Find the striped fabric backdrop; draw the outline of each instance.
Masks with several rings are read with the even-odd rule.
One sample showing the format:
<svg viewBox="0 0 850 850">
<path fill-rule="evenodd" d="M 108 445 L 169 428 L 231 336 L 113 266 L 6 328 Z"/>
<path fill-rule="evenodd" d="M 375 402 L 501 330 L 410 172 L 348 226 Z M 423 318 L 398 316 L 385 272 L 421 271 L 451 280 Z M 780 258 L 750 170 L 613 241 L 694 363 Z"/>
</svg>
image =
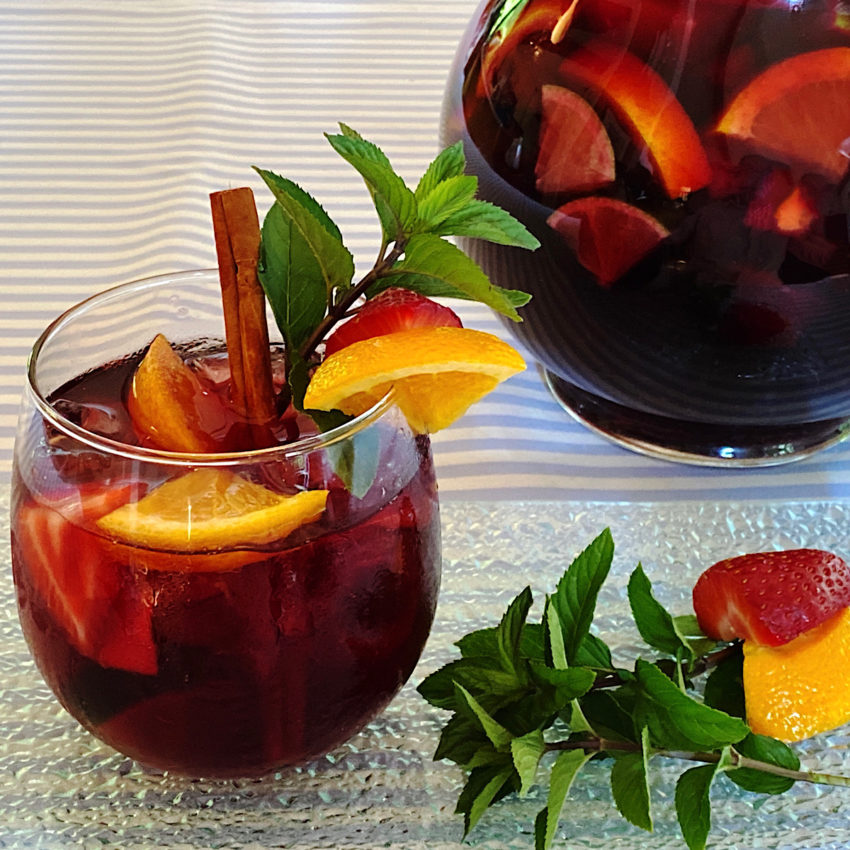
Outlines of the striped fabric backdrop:
<svg viewBox="0 0 850 850">
<path fill-rule="evenodd" d="M 363 271 L 373 257 L 378 229 L 360 178 L 332 152 L 321 136 L 342 120 L 382 146 L 402 175 L 414 181 L 438 149 L 437 129 L 444 84 L 454 50 L 478 0 L 237 0 L 59 1 L 6 0 L 0 7 L 0 474 L 7 479 L 26 353 L 43 326 L 66 307 L 108 285 L 153 274 L 214 265 L 207 195 L 218 188 L 253 185 L 262 204 L 266 194 L 249 167 L 254 164 L 280 171 L 308 188 L 337 220 Z M 684 467 L 631 454 L 604 441 L 573 422 L 556 406 L 534 367 L 510 381 L 433 442 L 445 498 L 619 500 L 827 498 L 850 496 L 850 443 L 805 462 L 771 469 L 734 471 Z M 487 309 L 463 304 L 459 309 L 466 324 L 503 335 L 507 333 Z"/>
</svg>

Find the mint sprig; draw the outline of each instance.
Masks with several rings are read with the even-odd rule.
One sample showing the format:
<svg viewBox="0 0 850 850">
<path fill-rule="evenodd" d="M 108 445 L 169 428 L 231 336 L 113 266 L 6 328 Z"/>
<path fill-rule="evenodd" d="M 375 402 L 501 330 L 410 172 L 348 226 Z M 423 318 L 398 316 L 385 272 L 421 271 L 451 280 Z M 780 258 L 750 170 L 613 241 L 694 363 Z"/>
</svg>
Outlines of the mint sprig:
<svg viewBox="0 0 850 850">
<path fill-rule="evenodd" d="M 654 826 L 649 780 L 657 758 L 701 765 L 684 768 L 675 785 L 675 810 L 685 844 L 692 850 L 705 849 L 711 825 L 711 787 L 723 777 L 754 793 L 781 794 L 800 781 L 850 787 L 850 778 L 801 770 L 798 757 L 786 743 L 753 733 L 744 722 L 740 643 L 720 644 L 700 634 L 692 614 L 674 618 L 654 596 L 650 580 L 639 564 L 628 582 L 629 603 L 639 632 L 657 656 L 637 658 L 629 668 L 613 664 L 611 649 L 591 630 L 597 598 L 613 562 L 614 541 L 607 528 L 574 560 L 545 602 L 540 622 L 529 621 L 533 596 L 527 586 L 513 601 L 497 626 L 471 632 L 456 642 L 462 656 L 426 677 L 417 690 L 432 705 L 453 712 L 443 729 L 434 758 L 457 763 L 468 775 L 455 810 L 464 817 L 466 835 L 490 807 L 511 794 L 524 795 L 548 771 L 548 795 L 534 825 L 536 850 L 552 847 L 569 791 L 590 759 L 608 758 L 612 798 L 620 813 L 634 826 L 651 832 Z M 710 674 L 702 696 L 695 684 L 706 672 Z"/>
<path fill-rule="evenodd" d="M 403 287 L 431 297 L 447 296 L 482 302 L 511 320 L 520 321 L 517 309 L 531 298 L 527 293 L 495 286 L 475 262 L 445 239 L 452 236 L 465 236 L 531 250 L 538 248 L 540 242 L 504 209 L 476 199 L 477 178 L 465 174 L 465 159 L 461 142 L 442 151 L 429 166 L 414 190 L 406 185 L 381 149 L 342 123 L 338 134 L 325 135 L 333 149 L 360 173 L 372 198 L 381 226 L 381 243 L 372 268 L 358 281 L 354 280 L 355 264 L 338 227 L 317 200 L 294 182 L 271 171 L 255 168 L 276 199 L 263 222 L 258 274 L 286 347 L 287 385 L 294 405 L 301 410 L 310 367 L 316 362 L 318 347 L 338 322 L 347 317 L 362 299 L 368 299 L 391 287 Z"/>
</svg>

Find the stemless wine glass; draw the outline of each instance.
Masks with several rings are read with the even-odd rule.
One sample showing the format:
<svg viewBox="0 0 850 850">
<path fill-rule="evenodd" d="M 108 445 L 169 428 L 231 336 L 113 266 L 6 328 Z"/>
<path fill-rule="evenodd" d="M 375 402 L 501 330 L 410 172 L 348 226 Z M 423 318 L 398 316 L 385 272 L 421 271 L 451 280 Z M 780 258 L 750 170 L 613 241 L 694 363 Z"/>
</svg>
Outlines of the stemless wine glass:
<svg viewBox="0 0 850 850">
<path fill-rule="evenodd" d="M 596 430 L 629 447 L 674 459 L 713 464 L 769 464 L 802 457 L 847 435 L 850 421 L 850 206 L 850 31 L 845 4 L 833 0 L 490 0 L 480 5 L 461 44 L 446 94 L 443 133 L 446 143 L 462 139 L 482 197 L 509 209 L 542 241 L 535 254 L 470 241 L 463 245 L 497 283 L 528 289 L 534 297 L 512 329 L 543 366 L 551 387 L 568 410 Z"/>
<path fill-rule="evenodd" d="M 77 305 L 51 324 L 36 343 L 31 356 L 15 452 L 12 497 L 12 558 L 22 628 L 42 675 L 66 709 L 97 737 L 148 768 L 195 776 L 254 776 L 324 754 L 345 741 L 379 713 L 410 675 L 426 640 L 434 614 L 440 575 L 440 534 L 437 497 L 428 437 L 414 435 L 390 397 L 341 428 L 268 449 L 207 455 L 166 452 L 138 445 L 122 398 L 141 352 L 156 334 L 163 333 L 207 379 L 207 385 L 226 393 L 228 373 L 223 358 L 223 323 L 215 272 L 193 272 L 147 279 L 113 288 Z"/>
</svg>

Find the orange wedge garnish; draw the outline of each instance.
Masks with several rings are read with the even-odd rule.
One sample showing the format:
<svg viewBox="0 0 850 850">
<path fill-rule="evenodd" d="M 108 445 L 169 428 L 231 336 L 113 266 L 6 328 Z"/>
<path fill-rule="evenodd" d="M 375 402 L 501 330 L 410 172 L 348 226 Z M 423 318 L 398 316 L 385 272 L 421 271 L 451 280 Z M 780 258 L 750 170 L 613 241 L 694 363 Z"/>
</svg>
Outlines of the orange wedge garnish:
<svg viewBox="0 0 850 850">
<path fill-rule="evenodd" d="M 237 474 L 220 468 L 201 468 L 164 483 L 138 501 L 125 504 L 100 519 L 97 525 L 117 543 L 160 553 L 182 553 L 192 556 L 188 558 L 151 557 L 146 563 L 152 568 L 171 569 L 195 568 L 200 570 L 232 568 L 245 562 L 236 550 L 266 546 L 283 539 L 300 526 L 317 519 L 323 512 L 328 494 L 326 490 L 303 491 L 292 495 L 276 493 Z M 235 553 L 235 558 L 225 557 Z"/>
<path fill-rule="evenodd" d="M 738 93 L 716 127 L 719 132 L 745 142 L 748 149 L 785 163 L 803 172 L 813 171 L 837 183 L 844 175 L 850 163 L 848 145 L 850 132 L 850 47 L 835 47 L 800 54 L 769 67 Z"/>
<path fill-rule="evenodd" d="M 191 452 L 215 452 L 219 445 L 203 425 L 219 426 L 224 416 L 223 407 L 217 399 L 205 393 L 195 373 L 187 366 L 162 334 L 157 334 L 134 374 L 127 400 L 127 406 L 134 427 L 140 435 L 155 446 L 168 451 Z"/>
<path fill-rule="evenodd" d="M 788 741 L 797 741 L 837 727 L 850 720 L 850 682 L 844 672 L 850 664 L 850 608 L 845 608 L 823 623 L 785 644 L 773 647 L 760 645 L 751 641 L 744 641 L 744 685 L 747 721 L 753 732 Z"/>
<path fill-rule="evenodd" d="M 653 165 L 654 173 L 669 197 L 678 198 L 705 187 L 711 180 L 711 169 L 701 141 L 691 120 L 665 81 L 652 69 L 631 53 L 596 40 L 570 54 L 558 69 L 568 83 L 587 87 L 610 105 L 631 135 L 636 145 L 645 149 Z"/>
<path fill-rule="evenodd" d="M 313 375 L 304 398 L 304 408 L 322 410 L 337 409 L 354 416 L 368 410 L 393 388 L 396 401 L 413 429 L 419 433 L 432 433 L 454 422 L 474 403 L 504 380 L 525 368 L 524 360 L 512 347 L 495 336 L 471 329 L 454 327 L 431 327 L 400 331 L 355 342 L 325 359 Z"/>
</svg>

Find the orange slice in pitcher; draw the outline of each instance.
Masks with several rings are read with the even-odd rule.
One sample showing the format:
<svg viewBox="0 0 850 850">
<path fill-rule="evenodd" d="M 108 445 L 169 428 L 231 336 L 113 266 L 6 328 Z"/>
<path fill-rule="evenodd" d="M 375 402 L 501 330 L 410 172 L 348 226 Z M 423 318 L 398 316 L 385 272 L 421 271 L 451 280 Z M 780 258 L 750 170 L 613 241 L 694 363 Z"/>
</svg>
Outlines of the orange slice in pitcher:
<svg viewBox="0 0 850 850">
<path fill-rule="evenodd" d="M 305 491 L 290 495 L 276 493 L 237 474 L 220 468 L 200 468 L 162 484 L 137 502 L 125 504 L 100 519 L 97 525 L 119 543 L 162 552 L 189 553 L 197 557 L 197 569 L 233 568 L 241 560 L 224 557 L 218 562 L 206 553 L 227 555 L 239 548 L 261 547 L 283 539 L 300 526 L 318 519 L 324 510 L 328 492 L 324 490 Z M 188 560 L 172 559 L 164 556 L 160 562 L 154 557 L 149 565 L 155 568 L 192 568 Z"/>
<path fill-rule="evenodd" d="M 517 351 L 496 336 L 484 332 L 458 327 L 431 327 L 400 331 L 355 342 L 326 358 L 314 373 L 304 399 L 305 408 L 321 410 L 337 409 L 351 415 L 358 415 L 376 403 L 392 388 L 395 392 L 396 401 L 417 433 L 432 433 L 451 424 L 474 403 L 504 380 L 525 368 L 525 363 Z"/>
<path fill-rule="evenodd" d="M 127 401 L 127 407 L 135 429 L 157 447 L 168 451 L 187 452 L 213 452 L 221 449 L 210 432 L 224 417 L 223 409 L 216 399 L 205 393 L 197 377 L 174 350 L 162 334 L 157 334 L 134 375 Z"/>
<path fill-rule="evenodd" d="M 691 120 L 665 81 L 651 68 L 631 53 L 596 40 L 570 54 L 560 66 L 559 71 L 568 83 L 587 87 L 609 104 L 639 147 L 645 147 L 653 166 L 653 172 L 670 198 L 678 198 L 705 187 L 711 180 L 711 169 L 703 145 Z"/>
<path fill-rule="evenodd" d="M 821 174 L 833 182 L 841 181 L 850 163 L 850 47 L 834 47 L 800 54 L 773 65 L 759 75 L 737 94 L 717 125 L 718 132 L 744 141 L 754 151 L 801 169 Z"/>
</svg>

